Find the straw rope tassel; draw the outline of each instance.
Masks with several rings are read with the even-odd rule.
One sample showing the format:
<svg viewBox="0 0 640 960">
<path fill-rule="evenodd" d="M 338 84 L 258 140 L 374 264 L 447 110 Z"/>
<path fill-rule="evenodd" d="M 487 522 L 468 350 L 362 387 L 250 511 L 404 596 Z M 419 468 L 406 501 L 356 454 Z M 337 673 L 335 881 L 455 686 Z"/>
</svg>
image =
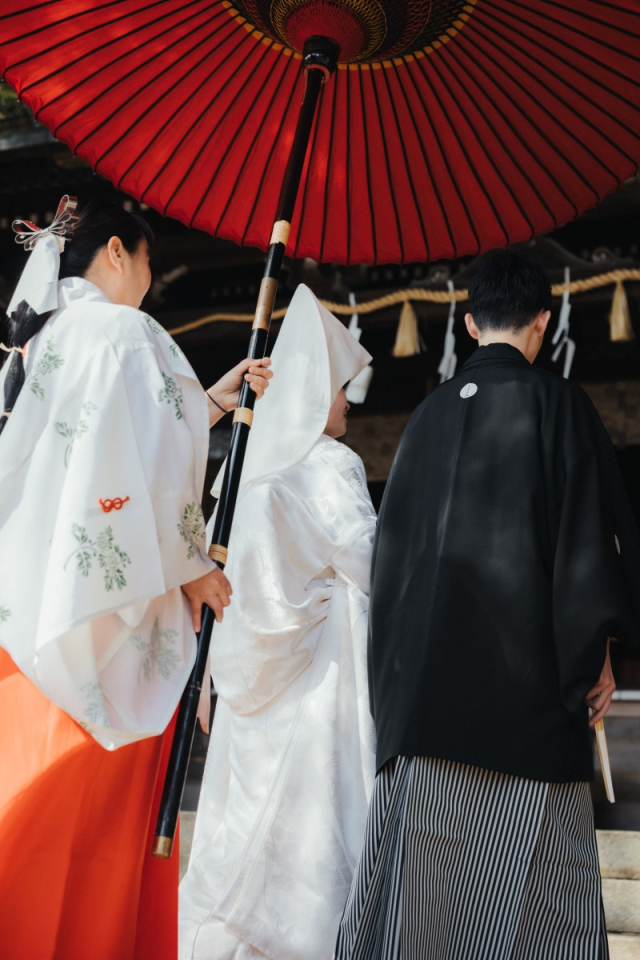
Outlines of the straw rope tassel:
<svg viewBox="0 0 640 960">
<path fill-rule="evenodd" d="M 324 300 L 319 301 L 336 316 L 350 316 L 356 313 L 362 316 L 408 301 L 416 301 L 441 304 L 449 304 L 454 300 L 461 303 L 468 299 L 468 291 L 464 289 L 455 290 L 453 294 L 448 290 L 432 290 L 421 288 L 412 288 L 395 291 L 368 301 L 361 302 L 356 306 Z M 603 286 L 625 281 L 640 281 L 640 269 L 630 269 L 624 268 L 611 271 L 584 279 L 571 281 L 569 287 L 569 294 L 583 293 Z M 254 320 L 254 313 L 236 313 L 227 311 L 207 315 L 183 325 L 169 329 L 169 334 L 174 337 L 219 321 L 246 323 Z M 561 297 L 566 289 L 566 283 L 551 285 L 552 297 Z M 282 319 L 286 312 L 286 307 L 273 311 L 272 320 Z"/>
<path fill-rule="evenodd" d="M 418 354 L 420 353 L 420 345 L 417 318 L 411 302 L 408 298 L 404 300 L 399 320 L 395 343 L 392 352 L 393 357 L 406 357 Z"/>
<path fill-rule="evenodd" d="M 624 285 L 620 278 L 616 282 L 609 316 L 610 338 L 611 342 L 620 342 L 629 341 L 634 339 L 634 333 L 631 323 L 628 302 Z"/>
</svg>

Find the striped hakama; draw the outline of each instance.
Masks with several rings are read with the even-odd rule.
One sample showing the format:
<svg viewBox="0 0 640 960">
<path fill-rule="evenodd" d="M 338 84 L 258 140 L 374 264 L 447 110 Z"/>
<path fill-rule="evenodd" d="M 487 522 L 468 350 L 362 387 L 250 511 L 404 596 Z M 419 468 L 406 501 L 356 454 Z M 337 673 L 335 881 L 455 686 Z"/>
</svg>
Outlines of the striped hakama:
<svg viewBox="0 0 640 960">
<path fill-rule="evenodd" d="M 363 848 L 339 930 L 335 960 L 608 960 L 608 951 L 592 806 L 587 783 L 552 784 L 524 779 L 451 762 L 419 757 L 399 757 L 388 762 L 376 778 Z"/>
</svg>

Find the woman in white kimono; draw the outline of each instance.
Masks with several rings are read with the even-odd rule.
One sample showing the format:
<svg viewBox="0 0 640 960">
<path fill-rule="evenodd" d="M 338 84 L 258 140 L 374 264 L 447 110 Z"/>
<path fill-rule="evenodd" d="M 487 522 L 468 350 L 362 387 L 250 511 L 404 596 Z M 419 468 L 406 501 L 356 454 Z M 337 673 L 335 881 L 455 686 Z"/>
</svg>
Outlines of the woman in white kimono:
<svg viewBox="0 0 640 960">
<path fill-rule="evenodd" d="M 294 296 L 272 354 L 277 377 L 257 412 L 249 442 L 226 569 L 234 585 L 234 600 L 212 639 L 211 670 L 218 698 L 189 867 L 180 889 L 180 960 L 255 960 L 264 956 L 284 960 L 329 960 L 361 844 L 374 774 L 374 741 L 367 691 L 366 638 L 370 560 L 375 519 L 360 458 L 336 439 L 345 433 L 348 405 L 343 388 L 371 359 L 341 323 L 318 303 L 309 289 L 301 285 Z"/>
<path fill-rule="evenodd" d="M 184 355 L 161 326 L 137 309 L 149 285 L 149 230 L 144 221 L 109 203 L 91 202 L 76 218 L 74 201 L 64 198 L 53 226 L 41 232 L 29 224 L 17 224 L 18 239 L 33 250 L 9 308 L 12 344 L 0 376 L 0 689 L 0 887 L 0 955 L 17 960 L 174 960 L 177 947 L 177 864 L 150 860 L 148 835 L 153 825 L 152 803 L 170 738 L 161 736 L 170 723 L 193 662 L 201 605 L 206 600 L 220 618 L 231 594 L 227 579 L 207 556 L 200 501 L 208 448 L 208 427 L 234 404 L 244 375 L 260 395 L 270 374 L 244 361 L 205 395 Z"/>
</svg>

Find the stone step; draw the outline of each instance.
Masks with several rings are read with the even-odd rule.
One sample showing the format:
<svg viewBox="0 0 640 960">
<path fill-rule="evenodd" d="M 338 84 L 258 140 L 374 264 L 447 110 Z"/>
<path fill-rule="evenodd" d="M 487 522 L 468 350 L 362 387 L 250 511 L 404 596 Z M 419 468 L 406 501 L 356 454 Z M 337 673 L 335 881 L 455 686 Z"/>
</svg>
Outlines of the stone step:
<svg viewBox="0 0 640 960">
<path fill-rule="evenodd" d="M 640 960 L 640 936 L 625 935 L 619 934 L 609 934 L 610 960 Z"/>
<path fill-rule="evenodd" d="M 600 830 L 596 831 L 601 872 L 603 878 L 640 881 L 640 832 L 629 831 Z"/>
<path fill-rule="evenodd" d="M 640 936 L 629 935 L 640 935 L 640 833 L 629 831 L 597 831 L 597 838 L 602 878 L 603 898 L 607 927 L 609 933 L 624 935 L 615 943 L 616 959 L 625 960 L 628 956 L 640 960 Z M 612 946 L 612 960 L 614 956 Z"/>
<path fill-rule="evenodd" d="M 612 932 L 630 934 L 640 934 L 640 883 L 636 880 L 625 880 L 604 878 L 602 884 L 603 898 L 607 929 Z"/>
</svg>

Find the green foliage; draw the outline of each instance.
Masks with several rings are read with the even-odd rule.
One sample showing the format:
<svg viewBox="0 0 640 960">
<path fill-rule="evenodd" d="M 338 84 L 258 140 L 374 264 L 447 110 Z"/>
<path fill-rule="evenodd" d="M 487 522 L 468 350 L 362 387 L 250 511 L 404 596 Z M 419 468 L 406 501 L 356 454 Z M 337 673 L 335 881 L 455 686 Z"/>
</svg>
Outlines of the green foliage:
<svg viewBox="0 0 640 960">
<path fill-rule="evenodd" d="M 14 90 L 4 81 L 0 81 L 0 121 L 13 121 L 22 119 L 28 117 L 28 112 L 24 106 L 20 103 Z"/>
</svg>

